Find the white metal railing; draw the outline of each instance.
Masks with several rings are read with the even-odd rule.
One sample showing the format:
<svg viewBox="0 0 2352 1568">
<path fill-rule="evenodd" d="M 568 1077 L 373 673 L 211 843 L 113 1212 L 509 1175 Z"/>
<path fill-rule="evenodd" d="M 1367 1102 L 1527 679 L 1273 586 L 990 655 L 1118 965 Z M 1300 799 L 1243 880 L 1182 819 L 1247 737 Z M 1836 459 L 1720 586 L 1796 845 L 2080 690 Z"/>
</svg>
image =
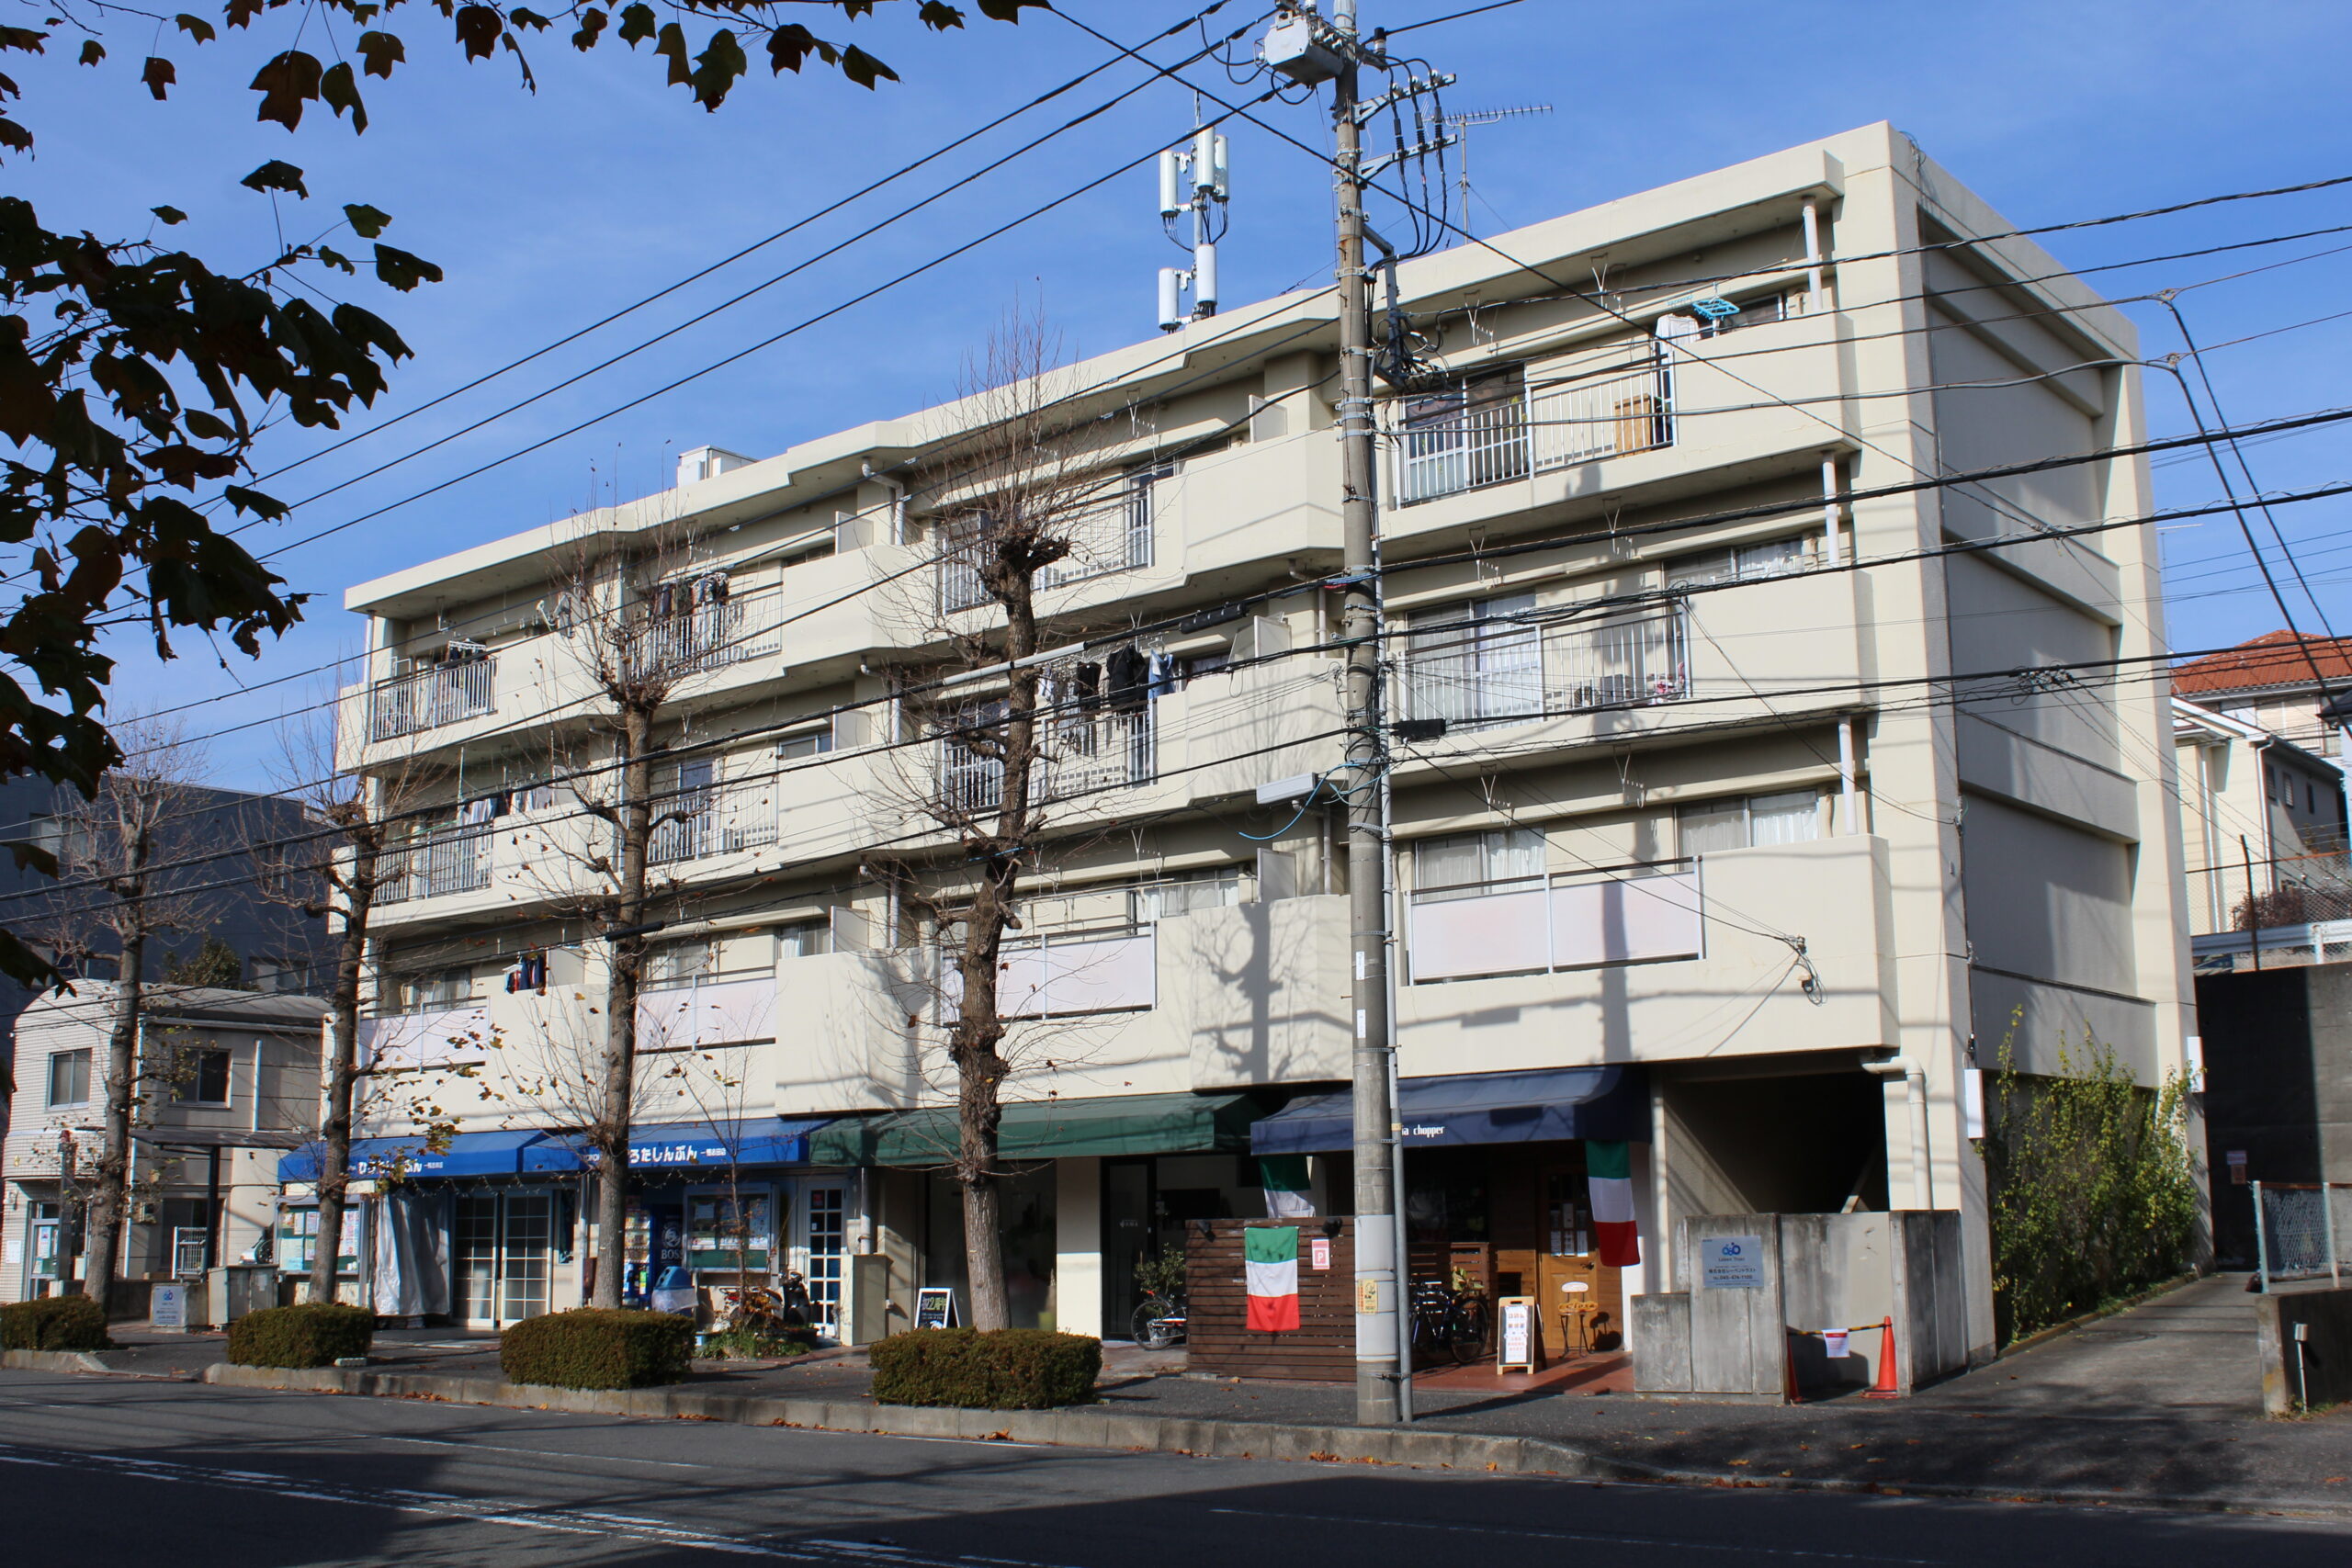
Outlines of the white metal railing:
<svg viewBox="0 0 2352 1568">
<path fill-rule="evenodd" d="M 1409 504 L 1568 465 L 1671 445 L 1674 438 L 1670 367 L 1657 345 L 1644 345 L 1629 365 L 1439 417 L 1407 421 L 1396 435 L 1393 485 L 1398 504 Z"/>
<path fill-rule="evenodd" d="M 433 666 L 375 682 L 368 690 L 368 732 L 370 741 L 381 741 L 490 714 L 495 709 L 495 659 L 485 658 Z"/>
<path fill-rule="evenodd" d="M 661 804 L 648 846 L 649 864 L 669 864 L 773 845 L 780 836 L 777 800 L 773 780 L 753 780 L 692 790 Z"/>
<path fill-rule="evenodd" d="M 1409 637 L 1399 668 L 1401 705 L 1407 718 L 1444 720 L 1450 727 L 1530 720 L 1543 716 L 1675 702 L 1691 694 L 1688 602 L 1678 600 L 1657 607 L 1618 613 L 1589 621 L 1540 623 L 1502 619 L 1470 622 Z"/>
<path fill-rule="evenodd" d="M 635 626 L 628 652 L 632 672 L 641 678 L 652 674 L 681 676 L 707 671 L 777 652 L 780 646 L 780 594 L 766 592 L 728 601 L 697 604 L 664 615 L 650 615 Z"/>
<path fill-rule="evenodd" d="M 1154 558 L 1154 483 L 1151 477 L 1131 475 L 1114 498 L 1077 511 L 1047 526 L 1044 532 L 1067 539 L 1071 548 L 1063 559 L 1037 571 L 1034 586 L 1044 591 L 1112 573 L 1150 566 Z M 988 546 L 988 523 L 984 519 L 968 521 L 944 537 L 937 569 L 938 600 L 943 614 L 968 610 L 988 604 L 990 597 L 980 577 L 980 554 Z"/>
<path fill-rule="evenodd" d="M 1702 952 L 1702 908 L 1695 862 L 1687 860 L 1555 874 L 1415 892 L 1410 902 L 1408 948 L 1413 983 L 1688 958 Z"/>
<path fill-rule="evenodd" d="M 1149 783 L 1156 773 L 1156 738 L 1149 703 L 1136 711 L 1056 716 L 1044 721 L 1040 742 L 1041 754 L 1033 772 L 1031 800 L 1035 804 Z M 941 807 L 959 818 L 997 809 L 1003 803 L 1003 761 L 951 734 L 941 737 L 939 758 Z"/>
<path fill-rule="evenodd" d="M 490 886 L 492 832 L 485 823 L 438 831 L 387 854 L 385 870 L 375 901 L 385 904 L 483 889 Z"/>
<path fill-rule="evenodd" d="M 1157 1003 L 1157 928 L 1122 927 L 1047 932 L 1004 942 L 1001 949 L 995 1002 L 999 1015 L 1011 1020 L 1152 1009 Z M 950 1021 L 960 1015 L 962 994 L 961 973 L 951 952 L 942 951 L 939 961 L 942 1018 Z"/>
</svg>

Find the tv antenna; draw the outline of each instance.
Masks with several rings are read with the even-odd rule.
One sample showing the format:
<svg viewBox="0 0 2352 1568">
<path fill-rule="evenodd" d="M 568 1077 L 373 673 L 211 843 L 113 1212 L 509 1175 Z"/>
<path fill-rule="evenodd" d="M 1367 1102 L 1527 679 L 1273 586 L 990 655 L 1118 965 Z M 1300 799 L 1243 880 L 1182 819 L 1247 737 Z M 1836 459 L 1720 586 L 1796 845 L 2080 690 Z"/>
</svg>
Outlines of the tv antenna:
<svg viewBox="0 0 2352 1568">
<path fill-rule="evenodd" d="M 1456 136 L 1460 149 L 1458 183 L 1461 196 L 1461 227 L 1465 238 L 1472 237 L 1472 217 L 1469 205 L 1471 186 L 1467 154 L 1468 140 L 1463 133 L 1469 128 L 1493 124 L 1514 118 L 1552 113 L 1555 106 L 1544 104 L 1510 107 L 1449 114 L 1443 119 L 1443 128 Z"/>
</svg>

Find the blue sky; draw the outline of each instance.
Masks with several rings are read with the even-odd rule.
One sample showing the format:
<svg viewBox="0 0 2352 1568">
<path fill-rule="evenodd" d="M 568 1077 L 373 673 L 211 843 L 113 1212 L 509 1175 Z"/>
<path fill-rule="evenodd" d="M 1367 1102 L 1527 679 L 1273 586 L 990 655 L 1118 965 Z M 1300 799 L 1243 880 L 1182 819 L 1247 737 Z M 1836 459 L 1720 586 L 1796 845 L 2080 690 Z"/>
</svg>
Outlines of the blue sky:
<svg viewBox="0 0 2352 1568">
<path fill-rule="evenodd" d="M 162 202 L 191 212 L 186 233 L 218 262 L 264 259 L 275 231 L 315 233 L 343 200 L 366 200 L 396 215 L 388 239 L 443 265 L 447 281 L 403 297 L 335 276 L 334 288 L 390 318 L 417 350 L 363 431 L 718 259 L 1109 57 L 1104 47 L 1053 16 L 931 36 L 891 4 L 878 19 L 828 27 L 891 61 L 904 80 L 870 94 L 825 73 L 751 81 L 715 116 L 662 83 L 658 62 L 612 45 L 582 58 L 551 33 L 535 51 L 538 92 L 521 92 L 510 60 L 464 66 L 422 6 L 403 11 L 413 63 L 371 89 L 368 134 L 321 116 L 296 135 L 252 120 L 251 70 L 300 24 L 300 6 L 271 13 L 227 49 L 172 49 L 184 86 L 158 105 L 133 80 L 146 39 L 119 33 L 96 72 L 51 59 L 20 72 L 40 155 L 10 178 L 53 225 L 138 234 Z M 926 210 L 580 384 L 319 501 L 259 536 L 272 548 L 383 507 L 394 509 L 277 559 L 296 587 L 316 593 L 310 622 L 259 660 L 220 662 L 197 640 L 170 666 L 125 641 L 121 697 L 142 706 L 198 701 L 197 728 L 241 727 L 212 748 L 224 782 L 266 785 L 273 747 L 265 721 L 320 698 L 316 677 L 241 693 L 352 651 L 362 631 L 338 606 L 347 584 L 669 481 L 675 451 L 708 442 L 760 456 L 854 422 L 903 413 L 954 393 L 963 355 L 1016 293 L 1039 299 L 1077 355 L 1149 335 L 1155 269 L 1178 259 L 1158 232 L 1149 170 L 1134 171 L 903 286 L 682 388 L 418 502 L 405 500 L 801 322 L 1141 153 L 1190 124 L 1191 97 L 1164 81 L 982 180 L 963 175 L 1146 77 L 1126 62 L 958 154 L 523 370 L 272 480 L 266 489 L 298 502 L 480 418 L 781 272 L 913 197 L 954 186 Z M 1553 104 L 1554 113 L 1474 130 L 1475 226 L 1487 234 L 1884 118 L 2016 222 L 2043 224 L 2352 172 L 2352 124 L 2342 112 L 2340 4 L 1524 4 L 1411 33 L 1412 47 L 1460 78 L 1450 108 Z M 2191 326 L 2207 344 L 2291 328 L 2210 355 L 2224 409 L 2238 424 L 2343 403 L 2339 362 L 2352 344 L 2352 249 L 2180 296 Z M 1328 276 L 1328 170 L 1248 125 L 1234 128 L 1233 233 L 1222 252 L 1228 303 Z M 2049 238 L 2060 260 L 2082 267 L 2352 221 L 2352 186 Z M 2227 517 L 2169 534 L 2177 646 L 2217 646 L 2279 625 Z M 2328 618 L 2352 632 L 2352 540 L 2339 542 L 2342 501 L 2279 510 Z M 2352 234 L 2096 276 L 2110 297 L 2147 293 L 2351 243 Z M 2301 488 L 2346 477 L 2335 426 L 2248 450 L 2264 489 Z M 1196 9 L 1192 0 L 1065 0 L 1067 10 L 1136 44 Z M 314 199 L 272 206 L 235 181 L 273 156 L 306 168 Z M 2209 468 L 2176 460 L 2156 469 L 2163 502 L 2194 505 L 2219 493 Z M 1365 0 L 1366 24 L 1398 26 L 1458 10 L 1472 0 Z M 1273 105 L 1259 111 L 1315 145 L 1329 136 L 1318 110 Z M 263 451 L 266 469 L 314 452 L 333 437 L 287 430 Z M 2160 375 L 2149 382 L 2154 428 L 2187 428 L 2178 396 Z M 2151 354 L 2179 346 L 2160 306 L 2132 305 Z M 1234 4 L 1211 20 L 1227 31 L 1257 10 Z"/>
</svg>

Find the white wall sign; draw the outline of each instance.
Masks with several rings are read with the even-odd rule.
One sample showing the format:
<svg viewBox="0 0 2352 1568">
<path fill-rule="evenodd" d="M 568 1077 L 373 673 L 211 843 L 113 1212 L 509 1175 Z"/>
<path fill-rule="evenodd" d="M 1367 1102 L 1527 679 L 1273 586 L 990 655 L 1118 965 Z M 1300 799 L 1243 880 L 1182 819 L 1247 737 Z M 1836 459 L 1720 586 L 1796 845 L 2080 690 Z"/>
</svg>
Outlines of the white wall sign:
<svg viewBox="0 0 2352 1568">
<path fill-rule="evenodd" d="M 1762 1238 L 1756 1235 L 1735 1235 L 1709 1238 L 1702 1247 L 1702 1278 L 1704 1288 L 1760 1288 L 1764 1286 Z"/>
</svg>

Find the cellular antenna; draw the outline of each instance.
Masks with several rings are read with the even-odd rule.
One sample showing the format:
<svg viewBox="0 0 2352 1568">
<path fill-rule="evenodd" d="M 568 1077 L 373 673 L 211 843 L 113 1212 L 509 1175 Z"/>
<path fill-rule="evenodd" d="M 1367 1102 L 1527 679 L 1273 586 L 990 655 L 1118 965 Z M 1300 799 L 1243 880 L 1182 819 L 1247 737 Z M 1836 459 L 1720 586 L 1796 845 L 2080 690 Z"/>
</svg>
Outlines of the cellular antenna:
<svg viewBox="0 0 2352 1568">
<path fill-rule="evenodd" d="M 1460 148 L 1458 184 L 1461 195 L 1461 227 L 1464 239 L 1473 237 L 1470 200 L 1471 186 L 1467 156 L 1468 140 L 1463 133 L 1469 128 L 1493 124 L 1514 118 L 1553 113 L 1555 106 L 1544 104 L 1502 107 L 1451 114 L 1444 118 L 1443 127 L 1457 137 Z"/>
<path fill-rule="evenodd" d="M 1163 150 L 1158 164 L 1159 208 L 1163 229 L 1171 243 L 1190 253 L 1190 267 L 1161 267 L 1158 282 L 1158 319 L 1161 330 L 1168 333 L 1216 313 L 1219 293 L 1217 244 L 1230 225 L 1225 208 L 1229 197 L 1229 151 L 1226 136 L 1203 124 L 1196 104 L 1196 130 L 1189 148 Z M 1190 240 L 1179 234 L 1179 220 L 1190 212 Z M 1193 304 L 1189 313 L 1185 311 L 1182 299 L 1189 288 Z M 1191 187 L 1188 196 L 1184 188 L 1188 175 Z"/>
</svg>

